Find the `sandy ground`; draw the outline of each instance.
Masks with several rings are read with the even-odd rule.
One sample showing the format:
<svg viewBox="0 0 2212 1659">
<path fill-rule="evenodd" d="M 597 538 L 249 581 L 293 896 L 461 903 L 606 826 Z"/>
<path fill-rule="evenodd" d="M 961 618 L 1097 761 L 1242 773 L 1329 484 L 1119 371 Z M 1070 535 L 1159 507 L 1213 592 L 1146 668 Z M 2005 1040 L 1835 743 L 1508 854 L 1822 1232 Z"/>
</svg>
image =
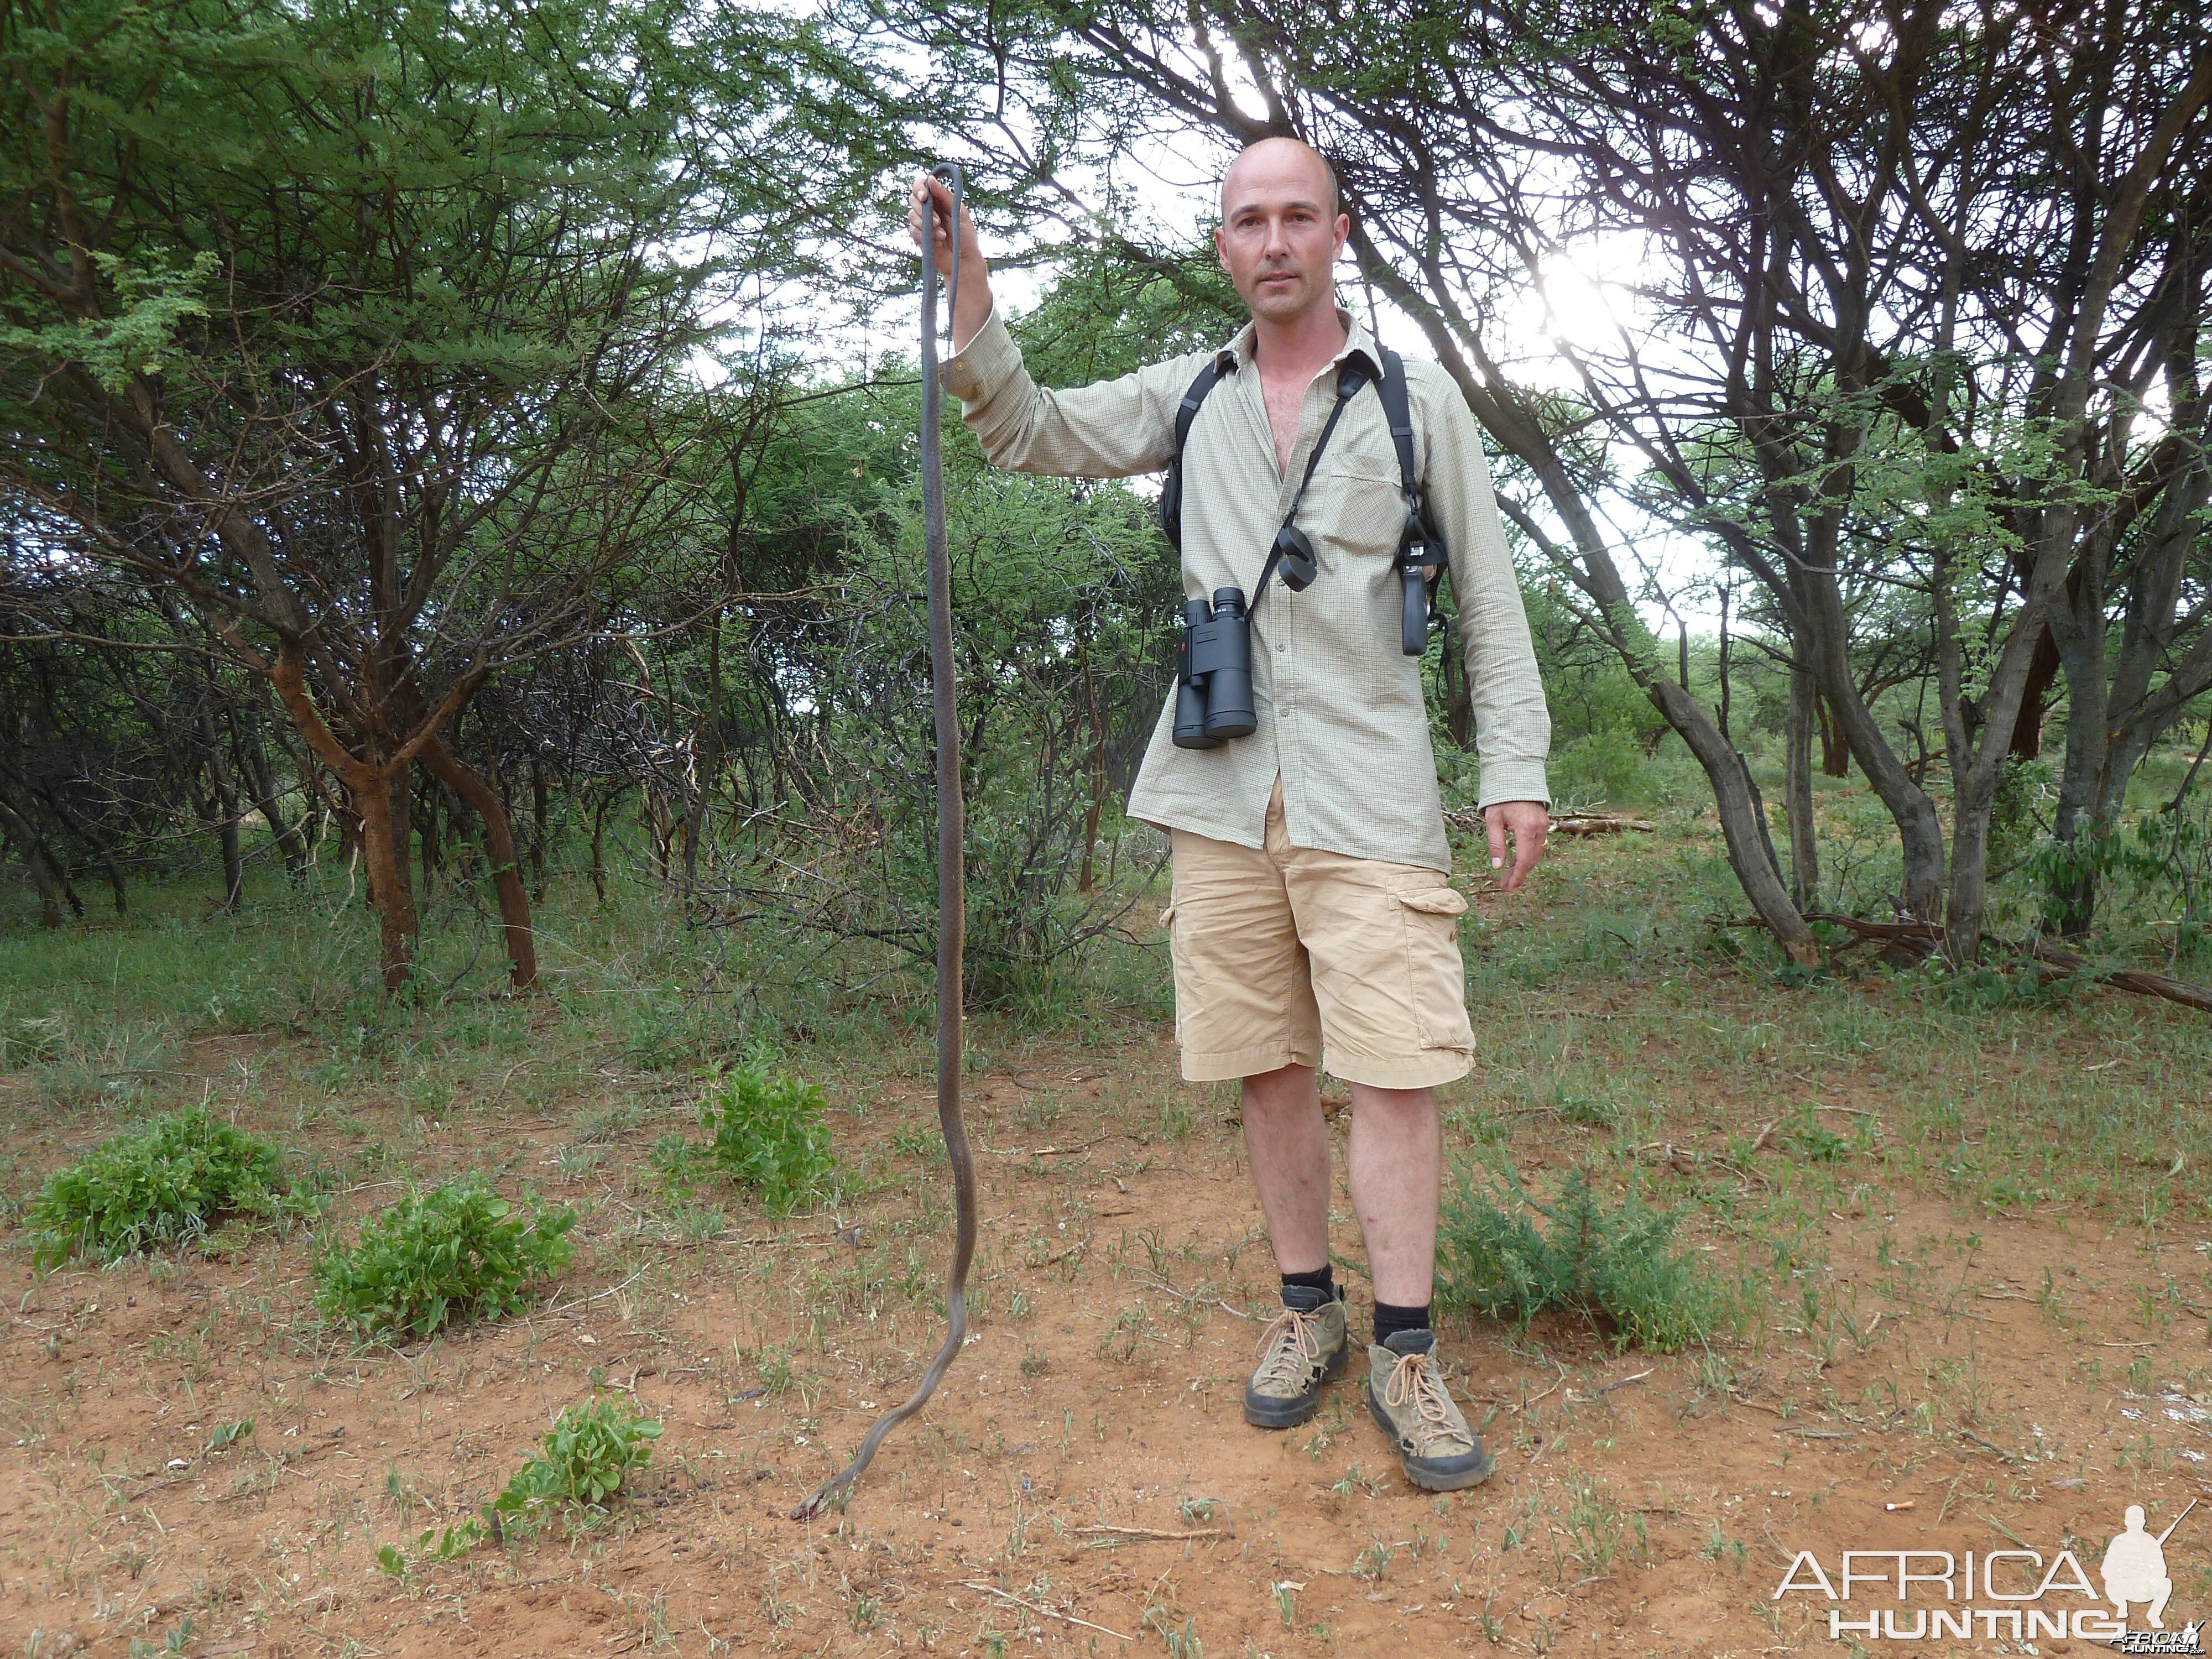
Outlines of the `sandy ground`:
<svg viewBox="0 0 2212 1659">
<path fill-rule="evenodd" d="M 1689 1225 L 1688 1247 L 1772 1276 L 1759 1328 L 1675 1357 L 1614 1352 L 1586 1327 L 1443 1321 L 1443 1349 L 1499 1467 L 1484 1488 L 1441 1499 L 1410 1489 L 1347 1376 L 1311 1425 L 1271 1434 L 1243 1425 L 1237 1397 L 1274 1280 L 1225 1096 L 1182 1092 L 1194 1121 L 1164 1130 L 1157 1103 L 1178 1097 L 1165 1032 L 1097 1052 L 1060 1049 L 978 1079 L 970 1100 L 985 1186 L 979 1327 L 926 1416 L 891 1441 L 847 1510 L 805 1525 L 789 1513 L 915 1376 L 939 1335 L 933 1300 L 950 1226 L 940 1158 L 927 1162 L 925 1085 L 896 1074 L 833 1090 L 842 1150 L 896 1176 L 848 1209 L 775 1224 L 737 1208 L 720 1238 L 687 1239 L 636 1178 L 662 1122 L 647 1116 L 580 1174 L 551 1167 L 572 1127 L 514 1119 L 434 1127 L 425 1157 L 461 1165 L 502 1147 L 509 1170 L 586 1210 L 577 1269 L 534 1314 L 403 1352 L 350 1352 L 313 1322 L 309 1240 L 258 1237 L 232 1255 L 33 1276 L 13 1257 L 0 1351 L 0 1654 L 368 1655 L 1145 1653 L 1181 1656 L 1617 1651 L 1658 1655 L 2088 1651 L 2101 1643 L 2008 1622 L 2008 1608 L 2087 1609 L 2079 1589 L 2009 1603 L 2072 1550 L 2091 1581 L 2128 1503 L 2145 1504 L 2155 1533 L 2212 1485 L 2203 1240 L 2094 1212 L 1988 1217 L 1887 1183 L 1878 1154 L 1855 1152 L 1814 1232 L 1778 1254 L 1755 1223 Z M 666 1425 L 653 1468 L 631 1499 L 593 1528 L 431 1562 L 413 1544 L 494 1494 L 557 1413 L 597 1386 L 625 1393 Z M 1850 1603 L 1777 1587 L 1804 1550 L 1832 1583 L 1845 1551 L 1975 1552 L 1986 1574 L 1972 1640 L 1904 1640 L 1941 1587 L 1859 1583 Z M 1759 1118 L 1753 1102 L 1713 1104 L 1656 1159 L 1658 1178 L 1753 1199 L 1786 1178 L 1775 1149 L 1741 1168 L 1699 1162 L 1696 1149 Z M 2212 1503 L 2169 1538 L 2172 1628 L 2212 1609 Z M 1533 1179 L 1574 1162 L 1587 1132 L 1534 1121 L 1510 1144 Z M 416 1555 L 402 1580 L 377 1568 L 380 1545 Z M 366 1188 L 346 1200 L 354 1216 L 391 1197 Z M 378 1126 L 318 1133 L 341 1150 Z"/>
</svg>

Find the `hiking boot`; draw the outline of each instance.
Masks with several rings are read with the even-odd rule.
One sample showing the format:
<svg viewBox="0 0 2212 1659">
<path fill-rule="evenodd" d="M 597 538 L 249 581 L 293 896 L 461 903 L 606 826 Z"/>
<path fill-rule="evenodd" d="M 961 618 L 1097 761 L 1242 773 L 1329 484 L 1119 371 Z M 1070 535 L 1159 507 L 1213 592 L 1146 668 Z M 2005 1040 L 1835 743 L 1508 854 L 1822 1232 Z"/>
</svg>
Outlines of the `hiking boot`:
<svg viewBox="0 0 2212 1659">
<path fill-rule="evenodd" d="M 1346 1370 L 1350 1358 L 1345 1304 L 1310 1286 L 1285 1285 L 1282 1290 L 1283 1310 L 1261 1334 L 1259 1361 L 1243 1394 L 1243 1413 L 1248 1422 L 1262 1428 L 1282 1429 L 1304 1423 L 1315 1415 L 1323 1384 Z"/>
<path fill-rule="evenodd" d="M 1449 1492 L 1478 1485 L 1489 1477 L 1494 1466 L 1447 1389 L 1433 1354 L 1435 1338 L 1431 1330 L 1420 1329 L 1395 1332 L 1383 1346 L 1369 1346 L 1368 1402 L 1375 1419 L 1394 1440 L 1407 1479 L 1414 1486 L 1431 1492 Z"/>
</svg>

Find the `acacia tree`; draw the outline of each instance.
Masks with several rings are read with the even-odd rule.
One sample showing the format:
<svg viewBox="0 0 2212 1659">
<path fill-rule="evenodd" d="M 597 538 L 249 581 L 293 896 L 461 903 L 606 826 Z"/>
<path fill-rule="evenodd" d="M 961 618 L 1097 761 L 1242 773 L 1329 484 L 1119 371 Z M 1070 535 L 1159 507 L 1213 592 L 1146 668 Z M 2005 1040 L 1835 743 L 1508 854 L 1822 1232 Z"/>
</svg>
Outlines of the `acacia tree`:
<svg viewBox="0 0 2212 1659">
<path fill-rule="evenodd" d="M 489 676 L 600 626 L 609 574 L 656 542 L 681 555 L 691 498 L 681 459 L 702 416 L 675 378 L 705 334 L 696 311 L 703 265 L 679 265 L 668 250 L 693 228 L 684 120 L 696 99 L 671 6 L 489 5 L 456 29 L 436 8 L 171 4 L 0 8 L 0 125 L 13 135 L 0 160 L 0 493 L 41 556 L 100 561 L 184 606 L 237 663 L 268 683 L 360 820 L 387 990 L 407 979 L 417 925 L 404 854 L 408 769 L 418 761 L 483 817 L 515 985 L 536 975 L 529 909 L 503 800 L 441 734 Z"/>
</svg>

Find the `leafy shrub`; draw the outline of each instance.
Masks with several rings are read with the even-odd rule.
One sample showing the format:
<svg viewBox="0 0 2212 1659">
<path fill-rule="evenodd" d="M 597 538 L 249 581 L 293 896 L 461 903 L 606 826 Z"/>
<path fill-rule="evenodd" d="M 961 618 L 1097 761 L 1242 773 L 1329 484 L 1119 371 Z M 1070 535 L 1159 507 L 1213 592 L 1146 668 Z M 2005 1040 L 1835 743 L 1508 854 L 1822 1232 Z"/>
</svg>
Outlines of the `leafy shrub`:
<svg viewBox="0 0 2212 1659">
<path fill-rule="evenodd" d="M 388 1328 L 416 1339 L 426 1338 L 453 1317 L 499 1317 L 522 1308 L 532 1286 L 559 1276 L 572 1260 L 573 1246 L 565 1237 L 577 1220 L 573 1210 L 517 1209 L 476 1176 L 404 1197 L 363 1230 L 355 1248 L 333 1249 L 316 1264 L 317 1305 L 323 1313 L 371 1334 Z"/>
<path fill-rule="evenodd" d="M 836 1165 L 828 1128 L 819 1121 L 825 1104 L 819 1088 L 756 1063 L 714 1073 L 701 1107 L 700 1121 L 713 1135 L 709 1152 L 716 1165 L 736 1184 L 756 1191 L 770 1212 L 781 1215 L 823 1193 Z"/>
<path fill-rule="evenodd" d="M 56 1266 L 75 1253 L 103 1261 L 202 1237 L 217 1219 L 234 1215 L 271 1218 L 292 1206 L 277 1148 L 217 1120 L 202 1106 L 155 1119 L 106 1141 L 52 1178 L 27 1209 L 24 1220 L 33 1234 L 33 1261 L 40 1267 Z"/>
<path fill-rule="evenodd" d="M 569 1407 L 544 1437 L 541 1454 L 528 1460 L 490 1508 L 503 1522 L 523 1520 L 547 1509 L 600 1509 L 620 1495 L 627 1474 L 647 1467 L 662 1425 L 642 1418 L 620 1401 L 601 1395 L 585 1407 Z"/>
<path fill-rule="evenodd" d="M 1618 1346 L 1638 1346 L 1672 1352 L 1702 1340 L 1717 1322 L 1719 1299 L 1692 1261 L 1671 1249 L 1676 1218 L 1652 1210 L 1632 1192 L 1615 1206 L 1606 1204 L 1581 1169 L 1571 1172 L 1549 1203 L 1531 1194 L 1502 1156 L 1489 1164 L 1498 1186 L 1480 1191 L 1466 1169 L 1439 1221 L 1437 1296 L 1446 1304 L 1527 1322 L 1547 1310 L 1558 1309 L 1589 1320 L 1611 1333 Z"/>
</svg>

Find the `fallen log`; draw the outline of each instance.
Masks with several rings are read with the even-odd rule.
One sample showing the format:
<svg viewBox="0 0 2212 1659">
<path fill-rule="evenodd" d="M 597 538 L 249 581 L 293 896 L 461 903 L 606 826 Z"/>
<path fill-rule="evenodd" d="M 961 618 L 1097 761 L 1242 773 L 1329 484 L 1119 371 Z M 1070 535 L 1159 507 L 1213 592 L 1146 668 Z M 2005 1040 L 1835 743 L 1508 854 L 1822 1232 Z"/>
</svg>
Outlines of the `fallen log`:
<svg viewBox="0 0 2212 1659">
<path fill-rule="evenodd" d="M 2039 940 L 2025 945 L 2007 945 L 2014 954 L 2054 971 L 2045 978 L 2094 975 L 2101 982 L 2132 994 L 2171 1001 L 2201 1012 L 2212 1012 L 2212 989 L 2154 973 L 2133 969 L 2103 970 L 2078 953 Z M 1834 913 L 1808 913 L 1808 922 L 1824 922 L 1844 927 L 1866 939 L 1900 943 L 1939 944 L 1943 932 L 1936 924 L 1921 921 L 1881 921 Z"/>
<path fill-rule="evenodd" d="M 2160 975 L 2124 969 L 2103 974 L 2103 981 L 2134 994 L 2160 998 L 2212 1013 L 2212 990 Z M 2083 957 L 2056 946 L 2038 941 L 2028 951 L 2039 962 L 2063 969 L 2070 974 L 2097 970 Z"/>
<path fill-rule="evenodd" d="M 1632 831 L 1656 832 L 1656 823 L 1624 815 L 1591 811 L 1568 813 L 1551 817 L 1548 832 L 1554 835 L 1589 836 Z M 1480 810 L 1461 809 L 1445 812 L 1448 823 L 1472 836 L 1486 834 L 1486 824 Z"/>
<path fill-rule="evenodd" d="M 1586 814 L 1553 818 L 1549 824 L 1550 833 L 1576 836 L 1589 836 L 1630 831 L 1655 832 L 1656 826 L 1653 822 L 1610 814 Z"/>
</svg>

